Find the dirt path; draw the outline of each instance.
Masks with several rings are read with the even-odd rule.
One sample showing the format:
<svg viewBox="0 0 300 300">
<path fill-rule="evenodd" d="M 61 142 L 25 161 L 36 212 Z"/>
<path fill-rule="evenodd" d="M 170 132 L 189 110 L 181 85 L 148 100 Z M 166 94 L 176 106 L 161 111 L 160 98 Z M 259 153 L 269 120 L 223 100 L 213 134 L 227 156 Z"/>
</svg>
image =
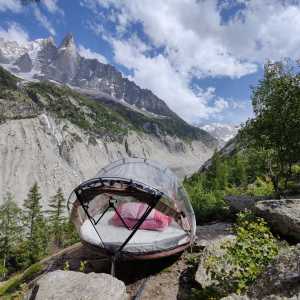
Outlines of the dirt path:
<svg viewBox="0 0 300 300">
<path fill-rule="evenodd" d="M 181 299 L 179 300 L 191 299 L 192 293 L 191 289 L 198 285 L 194 280 L 194 276 L 196 269 L 194 263 L 199 253 L 190 254 L 186 252 L 179 257 L 164 259 L 156 261 L 140 262 L 130 267 L 125 264 L 119 266 L 119 271 L 116 277 L 125 282 L 130 299 L 135 300 L 166 300 Z"/>
</svg>

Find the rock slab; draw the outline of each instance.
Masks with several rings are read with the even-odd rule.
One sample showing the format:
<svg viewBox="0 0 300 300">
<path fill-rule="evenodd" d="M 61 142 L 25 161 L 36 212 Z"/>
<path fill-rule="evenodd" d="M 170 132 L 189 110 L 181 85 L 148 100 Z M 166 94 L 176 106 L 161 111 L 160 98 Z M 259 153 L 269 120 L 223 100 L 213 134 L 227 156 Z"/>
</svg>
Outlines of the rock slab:
<svg viewBox="0 0 300 300">
<path fill-rule="evenodd" d="M 217 223 L 209 224 L 207 225 L 197 226 L 196 231 L 197 240 L 196 244 L 201 248 L 202 248 L 206 247 L 219 240 L 221 240 L 226 237 L 230 238 L 234 236 L 233 233 L 232 223 L 219 222 Z"/>
<path fill-rule="evenodd" d="M 270 200 L 260 201 L 255 204 L 254 210 L 256 214 L 264 218 L 269 224 L 273 231 L 283 236 L 292 238 L 296 241 L 300 242 L 300 199 L 282 199 L 278 200 Z"/>
<path fill-rule="evenodd" d="M 48 273 L 40 279 L 37 282 L 30 299 L 41 300 L 83 300 L 119 300 L 128 299 L 125 284 L 121 281 L 107 274 L 101 273 L 100 274 L 92 273 L 87 274 L 79 272 L 58 270 L 53 272 Z"/>
</svg>

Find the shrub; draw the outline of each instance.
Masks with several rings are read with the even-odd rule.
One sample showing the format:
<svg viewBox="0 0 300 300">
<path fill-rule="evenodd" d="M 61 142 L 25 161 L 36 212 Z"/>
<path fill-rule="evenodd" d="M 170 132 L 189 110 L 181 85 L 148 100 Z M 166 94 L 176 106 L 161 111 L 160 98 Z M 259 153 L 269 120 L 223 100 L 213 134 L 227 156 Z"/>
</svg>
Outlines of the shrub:
<svg viewBox="0 0 300 300">
<path fill-rule="evenodd" d="M 236 234 L 236 239 L 235 243 L 226 243 L 222 246 L 225 251 L 224 255 L 220 257 L 211 257 L 210 262 L 210 267 L 213 277 L 218 282 L 216 289 L 222 294 L 226 294 L 234 292 L 239 293 L 245 292 L 248 286 L 254 282 L 257 277 L 264 269 L 267 264 L 271 262 L 278 253 L 279 244 L 272 234 L 267 226 L 265 221 L 261 218 L 256 217 L 247 211 L 239 214 L 234 230 Z M 231 266 L 228 268 L 220 268 L 220 266 Z"/>
<path fill-rule="evenodd" d="M 192 182 L 191 184 L 185 184 L 186 189 L 189 194 L 191 201 L 196 217 L 197 222 L 198 224 L 217 219 L 223 219 L 226 214 L 227 216 L 227 210 L 225 202 L 223 200 L 224 195 L 222 191 L 205 191 L 202 186 L 201 182 L 196 183 Z"/>
</svg>

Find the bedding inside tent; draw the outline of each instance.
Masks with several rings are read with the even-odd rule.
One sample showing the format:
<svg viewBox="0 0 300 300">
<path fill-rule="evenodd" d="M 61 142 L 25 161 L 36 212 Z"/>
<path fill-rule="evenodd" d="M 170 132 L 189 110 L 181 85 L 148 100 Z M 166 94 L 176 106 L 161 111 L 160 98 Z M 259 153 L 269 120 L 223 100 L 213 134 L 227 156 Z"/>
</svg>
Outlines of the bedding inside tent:
<svg viewBox="0 0 300 300">
<path fill-rule="evenodd" d="M 191 243 L 195 235 L 195 218 L 194 213 L 185 191 L 175 175 L 167 168 L 158 163 L 144 159 L 129 158 L 117 161 L 104 168 L 92 179 L 82 183 L 73 191 L 68 201 L 68 205 L 71 220 L 75 225 L 81 239 L 85 244 L 93 246 L 111 256 L 125 256 L 144 255 L 146 260 L 148 254 L 158 253 L 158 256 L 167 256 L 170 250 L 182 249 Z M 146 208 L 134 221 L 133 226 L 129 228 L 120 212 L 120 207 L 129 203 L 142 203 Z M 141 229 L 143 224 L 147 222 L 155 210 L 163 216 L 168 216 L 170 221 L 168 225 L 157 230 Z M 113 218 L 120 218 L 118 226 L 113 222 Z"/>
<path fill-rule="evenodd" d="M 164 231 L 144 230 L 140 229 L 136 233 L 124 248 L 124 252 L 141 253 L 161 251 L 169 249 L 188 242 L 188 234 L 183 230 L 180 227 L 174 220 Z M 108 211 L 103 217 L 96 227 L 103 241 L 103 243 L 108 250 L 113 252 L 118 250 L 124 241 L 124 237 L 128 237 L 129 233 L 128 228 L 113 225 L 110 221 L 115 213 L 112 211 Z M 86 220 L 81 227 L 80 232 L 81 239 L 90 244 L 97 246 L 99 243 L 99 239 L 90 221 Z"/>
</svg>

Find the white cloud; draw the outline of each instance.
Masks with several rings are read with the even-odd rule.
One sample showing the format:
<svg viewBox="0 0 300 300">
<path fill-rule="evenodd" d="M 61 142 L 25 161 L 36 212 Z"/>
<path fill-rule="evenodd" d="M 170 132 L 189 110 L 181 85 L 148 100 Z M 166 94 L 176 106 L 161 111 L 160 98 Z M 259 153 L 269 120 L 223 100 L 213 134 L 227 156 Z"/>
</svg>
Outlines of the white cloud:
<svg viewBox="0 0 300 300">
<path fill-rule="evenodd" d="M 78 50 L 80 55 L 83 57 L 91 59 L 96 59 L 100 62 L 106 64 L 107 62 L 107 61 L 105 57 L 99 53 L 95 52 L 88 48 L 86 48 L 82 45 L 79 45 L 79 46 Z"/>
<path fill-rule="evenodd" d="M 43 3 L 46 6 L 47 10 L 51 13 L 59 13 L 63 15 L 64 14 L 63 10 L 59 7 L 57 3 L 59 1 L 55 0 L 43 0 L 42 4 Z"/>
<path fill-rule="evenodd" d="M 27 43 L 29 41 L 29 37 L 27 32 L 26 32 L 21 28 L 19 24 L 15 23 L 10 23 L 7 29 L 6 30 L 0 26 L 0 37 L 10 41 L 16 41 L 19 45 L 23 45 Z"/>
<path fill-rule="evenodd" d="M 157 96 L 166 101 L 170 108 L 187 120 L 196 120 L 199 118 L 205 118 L 210 115 L 218 113 L 228 106 L 225 100 L 216 96 L 213 87 L 206 90 L 199 89 L 196 95 L 189 86 L 189 80 L 183 76 L 173 68 L 168 59 L 161 54 L 154 57 L 147 56 L 143 53 L 147 48 L 140 40 L 137 44 L 136 40 L 124 41 L 115 40 L 111 40 L 114 49 L 115 59 L 117 63 L 121 64 L 134 71 L 134 76 L 131 78 L 139 85 L 144 88 L 147 88 L 154 92 Z"/>
<path fill-rule="evenodd" d="M 22 7 L 22 6 L 19 1 L 13 0 L 0 0 L 0 11 L 4 12 L 5 11 L 9 10 L 16 13 L 21 11 Z"/>
<path fill-rule="evenodd" d="M 33 8 L 33 12 L 35 17 L 40 23 L 51 35 L 55 35 L 56 33 L 55 29 L 54 28 L 50 22 L 47 18 L 41 11 L 38 7 L 34 6 Z"/>
<path fill-rule="evenodd" d="M 268 59 L 277 60 L 287 57 L 294 59 L 299 59 L 300 39 L 300 0 L 250 0 L 229 0 L 221 2 L 217 0 L 166 0 L 162 1 L 144 0 L 82 0 L 81 3 L 93 11 L 98 22 L 98 26 L 95 32 L 110 41 L 114 50 L 116 61 L 133 71 L 133 79 L 142 86 L 150 89 L 167 102 L 172 109 L 189 121 L 197 116 L 206 117 L 230 108 L 230 100 L 226 100 L 216 97 L 215 91 L 192 88 L 193 79 L 198 78 L 226 76 L 235 79 L 256 72 L 261 65 Z M 143 39 L 145 49 L 141 48 L 133 38 L 134 32 Z M 105 28 L 113 25 L 116 31 L 111 38 Z M 99 8 L 105 8 L 108 15 L 104 18 L 99 17 Z M 223 11 L 229 9 L 231 16 L 227 21 L 223 19 Z"/>
</svg>

